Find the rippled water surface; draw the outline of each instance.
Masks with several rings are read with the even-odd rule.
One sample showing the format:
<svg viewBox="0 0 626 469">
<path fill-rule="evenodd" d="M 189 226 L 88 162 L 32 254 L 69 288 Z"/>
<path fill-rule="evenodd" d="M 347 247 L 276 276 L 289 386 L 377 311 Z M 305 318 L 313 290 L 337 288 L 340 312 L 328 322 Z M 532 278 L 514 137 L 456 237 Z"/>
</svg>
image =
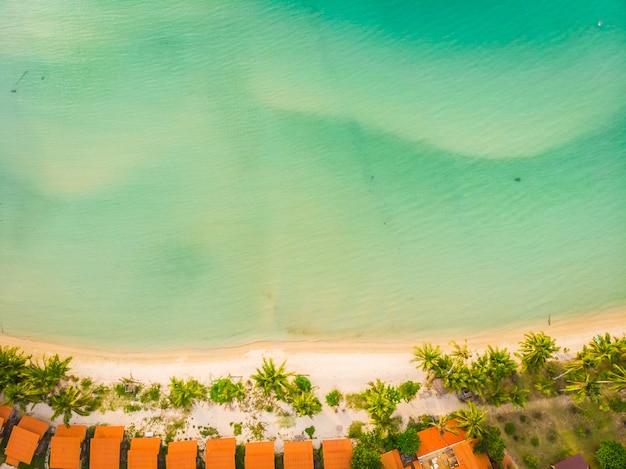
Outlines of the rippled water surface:
<svg viewBox="0 0 626 469">
<path fill-rule="evenodd" d="M 450 334 L 551 315 L 572 314 L 626 303 L 626 5 L 621 1 L 490 2 L 340 1 L 24 1 L 6 0 L 0 4 L 0 320 L 4 333 L 74 344 L 126 350 L 237 345 L 255 340 L 408 337 L 417 332 L 444 331 Z"/>
</svg>

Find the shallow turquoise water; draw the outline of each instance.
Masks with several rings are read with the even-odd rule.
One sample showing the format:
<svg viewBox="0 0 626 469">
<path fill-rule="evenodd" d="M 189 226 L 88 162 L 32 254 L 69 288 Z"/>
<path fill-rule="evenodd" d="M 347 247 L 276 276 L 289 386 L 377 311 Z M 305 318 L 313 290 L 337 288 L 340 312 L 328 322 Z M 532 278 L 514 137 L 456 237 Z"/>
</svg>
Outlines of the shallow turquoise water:
<svg viewBox="0 0 626 469">
<path fill-rule="evenodd" d="M 0 318 L 4 333 L 75 344 L 128 350 L 236 345 L 256 340 L 331 338 L 410 338 L 412 334 L 435 330 L 457 338 L 463 331 L 626 304 L 626 6 L 622 1 L 552 2 L 531 6 L 517 2 L 422 2 L 264 1 L 38 2 L 34 6 L 11 0 L 0 4 Z"/>
</svg>

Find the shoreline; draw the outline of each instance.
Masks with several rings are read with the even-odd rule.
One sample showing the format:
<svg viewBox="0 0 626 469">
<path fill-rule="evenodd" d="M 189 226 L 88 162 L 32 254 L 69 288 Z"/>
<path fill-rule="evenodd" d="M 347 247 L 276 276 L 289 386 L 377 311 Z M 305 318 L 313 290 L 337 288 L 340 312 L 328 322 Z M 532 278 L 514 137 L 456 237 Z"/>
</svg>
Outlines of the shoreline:
<svg viewBox="0 0 626 469">
<path fill-rule="evenodd" d="M 110 375 L 114 367 L 120 371 L 136 369 L 141 370 L 156 367 L 164 371 L 174 365 L 180 374 L 189 375 L 208 368 L 226 374 L 240 375 L 256 359 L 256 366 L 260 366 L 263 357 L 272 357 L 277 361 L 287 360 L 287 367 L 292 360 L 309 362 L 316 356 L 352 356 L 356 359 L 362 355 L 380 355 L 411 358 L 413 347 L 427 341 L 441 347 L 443 351 L 451 350 L 450 341 L 462 342 L 466 340 L 470 350 L 483 351 L 488 345 L 507 349 L 513 354 L 528 331 L 543 332 L 556 339 L 557 345 L 562 347 L 559 356 L 565 359 L 569 357 L 564 348 L 569 350 L 569 354 L 574 353 L 598 334 L 610 333 L 615 336 L 626 334 L 626 310 L 620 307 L 551 321 L 551 323 L 534 321 L 487 329 L 483 332 L 449 337 L 444 333 L 395 341 L 384 340 L 378 341 L 343 340 L 277 341 L 255 342 L 237 347 L 138 352 L 109 351 L 91 348 L 66 346 L 50 342 L 39 341 L 6 335 L 0 335 L 0 345 L 16 346 L 35 358 L 56 353 L 61 357 L 72 356 L 71 369 L 79 374 L 85 371 L 95 372 L 95 379 L 112 378 L 116 380 L 128 374 L 121 373 L 116 376 Z M 166 383 L 171 375 L 163 376 L 158 380 L 154 373 L 149 373 L 151 380 Z M 370 379 L 375 378 L 376 370 L 370 370 Z M 227 370 L 228 365 L 234 369 Z"/>
</svg>

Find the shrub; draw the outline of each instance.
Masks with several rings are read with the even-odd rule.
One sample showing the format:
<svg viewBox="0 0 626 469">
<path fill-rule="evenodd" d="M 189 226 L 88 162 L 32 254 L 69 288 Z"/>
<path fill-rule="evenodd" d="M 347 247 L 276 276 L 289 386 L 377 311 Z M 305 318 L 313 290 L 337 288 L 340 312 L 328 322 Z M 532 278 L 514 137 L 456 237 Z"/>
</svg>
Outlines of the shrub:
<svg viewBox="0 0 626 469">
<path fill-rule="evenodd" d="M 416 430 L 413 428 L 407 428 L 406 430 L 395 437 L 395 445 L 401 454 L 410 455 L 414 455 L 418 450 L 421 442 Z"/>
<path fill-rule="evenodd" d="M 525 423 L 527 422 L 527 418 L 524 414 L 520 414 L 519 419 L 521 423 Z"/>
<path fill-rule="evenodd" d="M 474 448 L 477 453 L 485 453 L 493 460 L 499 462 L 503 460 L 505 455 L 504 451 L 505 449 L 505 443 L 501 436 L 501 433 L 499 428 L 492 426 L 487 426 L 480 440 L 476 443 Z"/>
<path fill-rule="evenodd" d="M 297 389 L 298 388 L 301 391 L 306 392 L 310 392 L 312 389 L 312 385 L 310 380 L 305 376 L 301 375 L 297 375 L 294 379 L 293 383 Z"/>
<path fill-rule="evenodd" d="M 353 450 L 352 459 L 350 465 L 351 469 L 382 469 L 382 463 L 380 455 L 377 451 L 360 442 Z"/>
<path fill-rule="evenodd" d="M 524 456 L 523 460 L 527 467 L 531 468 L 532 469 L 537 469 L 538 467 L 538 462 L 537 458 L 533 455 L 527 455 L 525 456 Z"/>
<path fill-rule="evenodd" d="M 304 432 L 308 435 L 310 439 L 313 439 L 314 434 L 316 429 L 315 428 L 314 426 L 309 426 L 304 429 Z"/>
<path fill-rule="evenodd" d="M 414 399 L 421 387 L 420 383 L 414 382 L 410 380 L 401 384 L 398 388 L 398 390 L 403 401 L 407 403 Z"/>
<path fill-rule="evenodd" d="M 536 436 L 535 436 L 531 438 L 531 444 L 536 447 L 537 446 L 539 445 L 539 438 Z"/>
<path fill-rule="evenodd" d="M 367 410 L 367 399 L 363 393 L 350 393 L 345 396 L 346 401 L 346 405 L 350 408 L 354 410 Z"/>
<path fill-rule="evenodd" d="M 161 395 L 161 385 L 157 383 L 153 384 L 142 393 L 139 400 L 143 403 L 154 402 L 158 403 L 160 399 Z"/>
<path fill-rule="evenodd" d="M 579 437 L 583 438 L 587 436 L 586 429 L 581 425 L 580 425 L 576 427 L 575 432 Z"/>
<path fill-rule="evenodd" d="M 504 430 L 507 435 L 514 435 L 516 432 L 516 428 L 515 424 L 511 422 L 507 422 L 504 427 Z"/>
<path fill-rule="evenodd" d="M 343 395 L 339 390 L 335 389 L 334 389 L 328 393 L 325 398 L 326 399 L 326 403 L 331 407 L 338 407 L 343 400 L 344 399 Z"/>
<path fill-rule="evenodd" d="M 350 438 L 359 438 L 362 436 L 364 423 L 359 421 L 354 421 L 349 425 L 348 436 Z"/>
<path fill-rule="evenodd" d="M 221 404 L 229 404 L 236 400 L 240 402 L 245 398 L 245 389 L 243 383 L 239 382 L 235 382 L 229 377 L 221 378 L 212 383 L 209 390 L 209 396 L 212 401 Z"/>
<path fill-rule="evenodd" d="M 626 468 L 626 448 L 620 443 L 616 441 L 602 441 L 599 448 L 595 454 L 595 456 L 603 469 L 621 469 Z"/>
<path fill-rule="evenodd" d="M 242 423 L 236 422 L 230 422 L 230 424 L 233 428 L 233 435 L 235 436 L 239 436 L 242 434 L 242 430 L 243 428 Z"/>
</svg>

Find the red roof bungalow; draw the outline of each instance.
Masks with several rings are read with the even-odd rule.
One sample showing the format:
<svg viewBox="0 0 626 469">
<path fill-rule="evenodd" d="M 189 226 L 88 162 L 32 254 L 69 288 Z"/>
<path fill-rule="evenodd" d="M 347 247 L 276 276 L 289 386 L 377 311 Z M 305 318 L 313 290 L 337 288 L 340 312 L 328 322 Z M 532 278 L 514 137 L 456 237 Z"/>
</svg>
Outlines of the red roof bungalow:
<svg viewBox="0 0 626 469">
<path fill-rule="evenodd" d="M 307 441 L 291 442 L 284 442 L 284 452 L 283 456 L 284 464 L 284 469 L 314 469 L 313 452 L 312 440 L 305 440 Z"/>
<path fill-rule="evenodd" d="M 578 454 L 556 463 L 551 468 L 558 469 L 589 469 L 589 466 L 581 454 Z"/>
<path fill-rule="evenodd" d="M 50 469 L 79 469 L 81 466 L 81 451 L 86 432 L 86 426 L 76 425 L 67 427 L 62 425 L 57 428 L 56 434 L 51 439 L 49 462 Z"/>
<path fill-rule="evenodd" d="M 467 439 L 467 433 L 458 427 L 454 432 L 446 431 L 441 432 L 438 428 L 432 427 L 418 433 L 421 443 L 417 453 L 418 460 L 414 465 L 419 469 L 492 469 L 491 463 L 487 455 L 483 454 L 474 454 L 472 442 Z"/>
<path fill-rule="evenodd" d="M 40 441 L 48 430 L 49 424 L 29 416 L 23 416 L 18 425 L 13 427 L 5 451 L 6 459 L 6 463 L 17 467 L 20 462 L 30 464 Z"/>
<path fill-rule="evenodd" d="M 146 438 L 133 438 L 131 441 L 130 448 L 128 452 L 128 469 L 157 469 L 158 461 L 158 455 L 160 450 L 161 444 L 160 438 L 154 437 L 148 437 Z"/>
<path fill-rule="evenodd" d="M 93 437 L 90 442 L 90 469 L 119 469 L 120 463 L 121 444 L 124 436 L 124 426 L 97 426 Z"/>
<path fill-rule="evenodd" d="M 195 469 L 198 450 L 198 440 L 184 440 L 169 443 L 168 448 L 168 452 L 166 458 L 166 469 Z"/>
<path fill-rule="evenodd" d="M 252 442 L 245 445 L 245 455 L 244 459 L 245 469 L 275 469 L 274 448 L 274 442 Z"/>
<path fill-rule="evenodd" d="M 350 469 L 350 464 L 352 457 L 352 443 L 350 439 L 340 439 L 336 440 L 322 440 L 322 451 L 325 469 Z"/>
<path fill-rule="evenodd" d="M 206 443 L 205 452 L 206 469 L 235 469 L 235 462 L 236 442 L 236 438 L 220 438 L 216 439 L 208 439 Z"/>
</svg>

